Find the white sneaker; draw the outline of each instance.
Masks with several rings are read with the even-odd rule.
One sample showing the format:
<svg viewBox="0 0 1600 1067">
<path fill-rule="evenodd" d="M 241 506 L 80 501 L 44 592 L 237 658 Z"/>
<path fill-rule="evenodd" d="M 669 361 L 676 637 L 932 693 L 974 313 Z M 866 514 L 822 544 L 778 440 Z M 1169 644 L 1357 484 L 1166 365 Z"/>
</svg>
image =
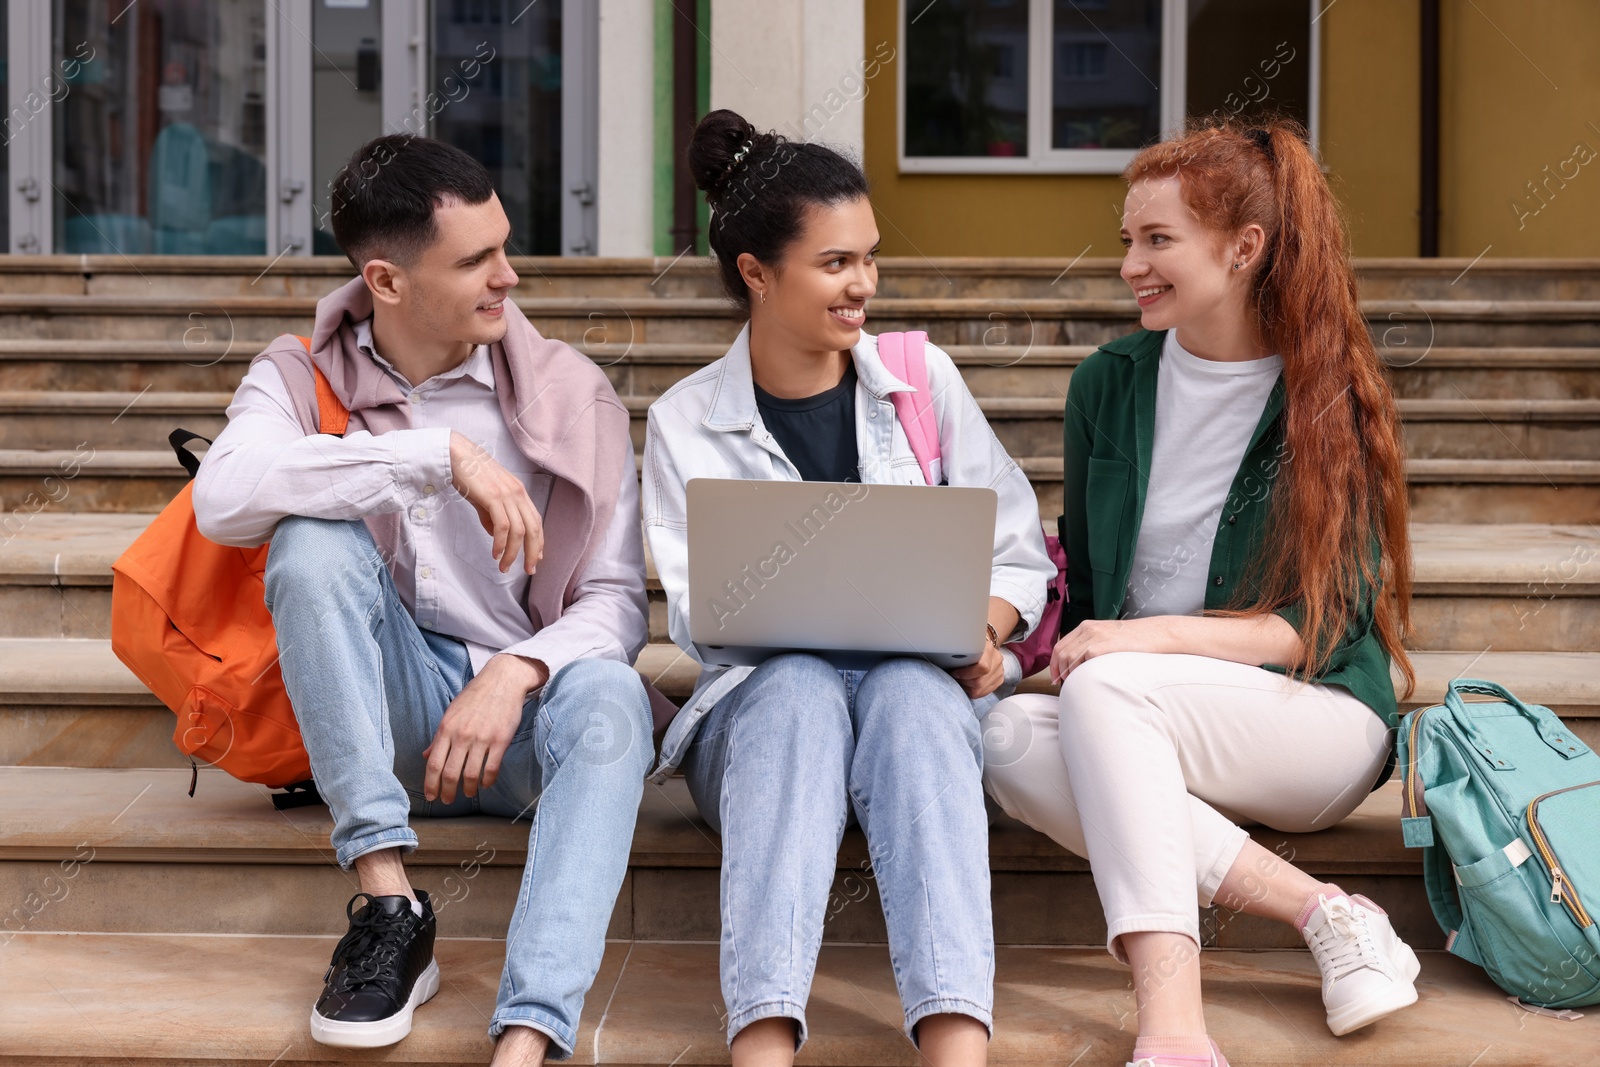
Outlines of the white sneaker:
<svg viewBox="0 0 1600 1067">
<path fill-rule="evenodd" d="M 1322 993 L 1330 1029 L 1335 1036 L 1347 1034 L 1417 1001 L 1418 997 L 1414 982 L 1421 968 L 1414 951 L 1397 937 L 1384 910 L 1363 896 L 1332 896 L 1322 896 L 1302 932 L 1323 977 Z"/>
</svg>

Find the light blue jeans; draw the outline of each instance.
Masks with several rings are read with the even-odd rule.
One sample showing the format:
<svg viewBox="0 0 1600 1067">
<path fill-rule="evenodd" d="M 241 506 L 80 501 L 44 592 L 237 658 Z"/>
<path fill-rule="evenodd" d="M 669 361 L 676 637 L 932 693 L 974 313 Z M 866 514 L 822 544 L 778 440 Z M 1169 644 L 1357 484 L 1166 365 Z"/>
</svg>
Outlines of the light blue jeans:
<svg viewBox="0 0 1600 1067">
<path fill-rule="evenodd" d="M 841 840 L 852 812 L 865 834 L 887 926 L 890 957 L 910 1037 L 921 1018 L 938 1013 L 967 1014 L 991 1028 L 994 958 L 980 729 L 972 703 L 949 674 L 921 660 L 894 658 L 866 672 L 840 672 L 818 657 L 794 653 L 766 661 L 709 712 L 686 753 L 683 769 L 699 812 L 722 833 L 721 908 L 721 974 L 729 1042 L 744 1026 L 766 1017 L 789 1017 L 798 1022 L 798 1044 L 806 1040 L 805 1006 L 813 977 Z"/>
<path fill-rule="evenodd" d="M 450 703 L 473 675 L 467 650 L 461 641 L 419 629 L 399 598 L 386 565 L 363 522 L 290 517 L 280 521 L 269 548 L 265 577 L 266 600 L 277 633 L 282 673 L 311 761 L 315 781 L 334 818 L 332 841 L 341 867 L 376 849 L 418 845 L 407 818 L 482 813 L 530 820 L 528 856 L 506 942 L 506 960 L 489 1034 L 496 1037 L 509 1023 L 530 1025 L 553 1038 L 552 1059 L 572 1052 L 584 997 L 600 966 L 606 930 L 625 874 L 645 774 L 652 760 L 651 716 L 640 676 L 625 663 L 583 659 L 562 669 L 524 704 L 521 725 L 504 757 L 495 784 L 472 798 L 459 793 L 452 804 L 422 799 L 426 749 Z"/>
</svg>

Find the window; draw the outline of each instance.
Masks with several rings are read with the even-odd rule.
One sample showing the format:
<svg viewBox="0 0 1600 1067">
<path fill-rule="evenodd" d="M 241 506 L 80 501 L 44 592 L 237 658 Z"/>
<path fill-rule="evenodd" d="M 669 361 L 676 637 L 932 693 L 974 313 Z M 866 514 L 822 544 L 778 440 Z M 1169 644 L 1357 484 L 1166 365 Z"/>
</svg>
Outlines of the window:
<svg viewBox="0 0 1600 1067">
<path fill-rule="evenodd" d="M 1251 117 L 1277 111 L 1306 122 L 1315 141 L 1316 0 L 935 0 L 901 0 L 900 169 L 910 173 L 1117 173 L 1138 149 L 1181 127 L 1183 117 L 1212 114 Z"/>
<path fill-rule="evenodd" d="M 61 253 L 263 254 L 266 250 L 267 178 L 264 109 L 266 75 L 265 10 L 261 0 L 148 0 L 115 19 L 94 0 L 55 0 L 52 62 L 62 71 L 64 92 L 53 110 L 54 252 Z"/>
</svg>

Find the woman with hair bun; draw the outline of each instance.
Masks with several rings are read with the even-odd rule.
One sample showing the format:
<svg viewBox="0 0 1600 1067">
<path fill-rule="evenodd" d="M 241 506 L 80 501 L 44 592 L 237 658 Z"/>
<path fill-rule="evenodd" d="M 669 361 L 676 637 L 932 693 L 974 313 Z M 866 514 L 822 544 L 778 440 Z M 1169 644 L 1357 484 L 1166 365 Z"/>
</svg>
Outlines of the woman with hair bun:
<svg viewBox="0 0 1600 1067">
<path fill-rule="evenodd" d="M 676 384 L 650 407 L 643 473 L 644 527 L 667 599 L 671 636 L 691 657 L 685 484 L 695 477 L 987 486 L 999 495 L 986 641 L 981 662 L 949 673 L 921 659 L 891 658 L 866 671 L 840 671 L 813 654 L 780 654 L 757 667 L 705 668 L 695 692 L 663 738 L 659 777 L 681 763 L 698 810 L 723 835 L 721 980 L 734 1064 L 789 1064 L 806 1035 L 805 1009 L 826 919 L 859 895 L 830 900 L 840 842 L 848 822 L 858 820 L 866 836 L 908 1033 L 930 1065 L 985 1063 L 992 1008 L 993 946 L 978 710 L 1017 679 L 1016 659 L 1000 647 L 1037 626 L 1054 568 L 1046 554 L 1034 494 L 1025 475 L 1000 446 L 949 357 L 931 344 L 925 351 L 941 456 L 924 475 L 889 398 L 911 387 L 888 372 L 863 324 L 876 287 L 878 231 L 860 167 L 827 147 L 760 132 L 735 113 L 720 109 L 701 120 L 689 150 L 689 164 L 712 209 L 709 238 L 728 296 L 750 318 L 724 357 Z"/>
<path fill-rule="evenodd" d="M 1061 694 L 1013 696 L 993 709 L 985 736 L 1013 741 L 986 751 L 986 786 L 1005 809 L 1090 861 L 1108 925 L 1108 949 L 1132 968 L 1140 1025 L 1133 1060 L 1142 1067 L 1204 1067 L 1227 1062 L 1207 1035 L 1201 1004 L 1198 907 L 1212 904 L 1293 924 L 1312 949 L 1331 1031 L 1343 1035 L 1414 1002 L 1418 960 L 1374 902 L 1313 878 L 1252 840 L 1235 822 L 1256 822 L 1283 832 L 1311 832 L 1340 822 L 1391 774 L 1397 709 L 1391 660 L 1410 687 L 1415 677 L 1403 646 L 1412 584 L 1404 455 L 1396 408 L 1361 310 L 1338 207 L 1299 126 L 1281 121 L 1253 129 L 1222 122 L 1141 151 L 1126 170 L 1122 276 L 1137 296 L 1143 329 L 1100 347 L 1072 375 L 1065 416 L 1064 500 L 1069 600 L 1050 666 Z"/>
</svg>

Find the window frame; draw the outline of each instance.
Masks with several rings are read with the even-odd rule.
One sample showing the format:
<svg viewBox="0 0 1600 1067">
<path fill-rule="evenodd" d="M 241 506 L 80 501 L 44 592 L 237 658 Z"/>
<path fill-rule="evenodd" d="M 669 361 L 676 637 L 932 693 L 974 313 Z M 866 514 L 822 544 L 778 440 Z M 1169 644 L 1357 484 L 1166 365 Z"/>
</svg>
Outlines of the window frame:
<svg viewBox="0 0 1600 1067">
<path fill-rule="evenodd" d="M 899 63 L 896 75 L 896 148 L 899 173 L 911 174 L 1119 174 L 1134 158 L 1138 149 L 1061 149 L 1051 148 L 1053 0 L 1025 0 L 1029 4 L 1027 155 L 1004 157 L 985 156 L 963 157 L 908 156 L 906 152 L 906 59 Z M 1159 122 L 1163 139 L 1182 128 L 1186 103 L 1188 0 L 1162 0 L 1162 46 Z M 1324 0 L 1306 0 L 1311 10 L 1308 68 L 1308 134 L 1314 151 L 1319 143 L 1320 107 L 1320 18 L 1330 5 Z M 898 34 L 903 58 L 909 55 L 906 44 L 911 9 L 924 10 L 929 0 L 898 0 Z"/>
</svg>

